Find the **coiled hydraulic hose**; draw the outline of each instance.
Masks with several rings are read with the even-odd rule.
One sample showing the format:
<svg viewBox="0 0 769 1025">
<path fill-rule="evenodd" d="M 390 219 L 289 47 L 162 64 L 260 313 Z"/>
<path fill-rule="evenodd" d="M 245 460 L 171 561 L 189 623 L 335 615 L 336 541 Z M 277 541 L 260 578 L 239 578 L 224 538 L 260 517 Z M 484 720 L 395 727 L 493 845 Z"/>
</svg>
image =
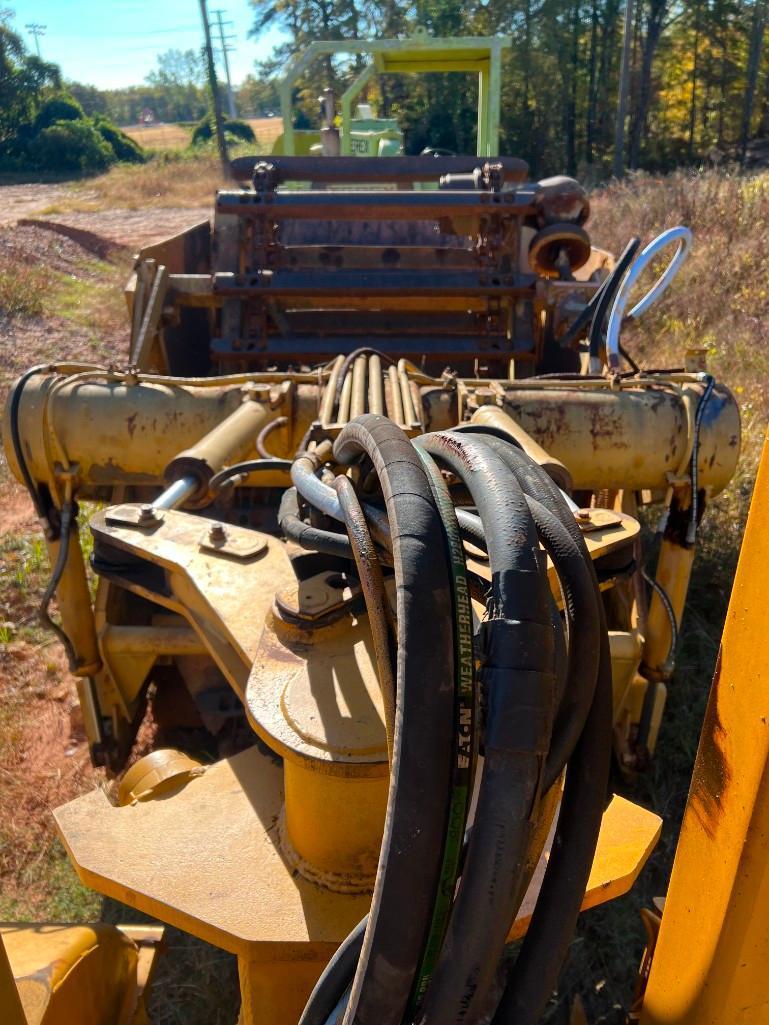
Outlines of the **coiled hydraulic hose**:
<svg viewBox="0 0 769 1025">
<path fill-rule="evenodd" d="M 367 455 L 381 483 L 389 525 L 395 574 L 398 635 L 397 670 L 397 702 L 393 758 L 384 836 L 369 918 L 345 1016 L 345 1025 L 401 1025 L 415 978 L 431 916 L 441 868 L 453 745 L 454 663 L 450 575 L 444 559 L 435 557 L 443 548 L 442 524 L 425 470 L 406 434 L 384 416 L 364 415 L 344 428 L 336 442 L 333 453 L 342 464 Z"/>
<path fill-rule="evenodd" d="M 478 439 L 445 433 L 418 438 L 417 444 L 458 476 L 470 491 L 484 525 L 492 571 L 492 586 L 482 630 L 482 678 L 487 704 L 484 762 L 472 835 L 443 950 L 417 1020 L 422 1022 L 475 1021 L 483 1014 L 505 938 L 520 900 L 532 824 L 536 817 L 542 764 L 549 745 L 554 708 L 553 631 L 549 609 L 550 595 L 536 532 L 524 496 L 504 462 Z"/>
<path fill-rule="evenodd" d="M 334 453 L 344 463 L 364 453 L 379 478 L 384 496 L 398 589 L 398 682 L 394 756 L 386 828 L 370 920 L 348 939 L 317 984 L 301 1025 L 319 1025 L 344 1018 L 345 1025 L 416 1022 L 426 1025 L 473 1025 L 494 1015 L 495 982 L 505 939 L 527 883 L 526 862 L 541 795 L 569 763 L 555 838 L 531 925 L 510 971 L 494 1025 L 535 1025 L 556 982 L 583 898 L 605 802 L 611 741 L 611 667 L 604 613 L 592 564 L 571 508 L 553 481 L 514 446 L 489 432 L 431 434 L 416 441 L 425 470 L 417 475 L 412 444 L 385 417 L 367 416 L 353 422 L 341 434 Z M 445 584 L 453 530 L 487 551 L 491 572 L 486 619 L 480 630 L 481 679 L 486 697 L 483 775 L 452 908 L 457 864 L 447 870 L 450 831 L 445 800 L 455 807 L 457 779 L 450 766 L 437 787 L 437 763 L 424 773 L 438 749 L 455 755 L 460 745 L 437 741 L 436 731 L 445 718 L 416 717 L 435 699 L 434 709 L 447 710 L 433 692 L 456 675 L 460 650 L 446 658 L 446 633 L 434 648 L 434 603 L 425 616 L 427 594 L 434 594 L 436 567 Z M 432 461 L 459 478 L 479 514 L 448 506 L 448 490 Z M 540 542 L 550 556 L 562 585 L 569 651 L 551 595 Z M 406 581 L 406 539 L 419 558 Z M 450 582 L 439 603 L 450 623 Z M 420 746 L 433 752 L 413 776 Z M 425 518 L 426 484 L 437 507 Z M 432 856 L 429 865 L 414 858 L 418 848 Z M 372 560 L 372 550 L 360 548 L 359 556 Z M 414 589 L 418 580 L 423 588 L 419 603 Z M 409 522 L 414 494 L 420 499 Z M 420 836 L 404 833 L 407 822 Z M 444 529 L 435 531 L 434 511 Z M 456 643 L 456 588 L 453 611 Z M 351 481 L 336 487 L 352 491 Z M 429 566 L 433 589 L 424 575 Z"/>
</svg>

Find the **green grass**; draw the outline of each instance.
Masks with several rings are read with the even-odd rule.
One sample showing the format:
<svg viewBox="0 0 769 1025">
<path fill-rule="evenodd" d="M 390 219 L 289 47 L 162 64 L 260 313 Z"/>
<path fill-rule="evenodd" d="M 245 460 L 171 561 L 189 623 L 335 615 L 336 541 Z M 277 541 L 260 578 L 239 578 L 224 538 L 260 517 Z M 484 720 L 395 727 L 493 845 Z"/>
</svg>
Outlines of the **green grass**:
<svg viewBox="0 0 769 1025">
<path fill-rule="evenodd" d="M 27 861 L 16 877 L 14 891 L 18 895 L 10 898 L 0 895 L 0 921 L 39 921 L 84 922 L 98 920 L 101 914 L 102 898 L 79 881 L 71 865 L 66 852 L 58 839 L 53 838 L 25 852 Z M 11 844 L 13 840 L 0 834 L 0 857 L 4 846 Z M 34 897 L 18 896 L 19 892 L 30 892 Z M 44 881 L 44 895 L 41 899 L 41 881 Z"/>
</svg>

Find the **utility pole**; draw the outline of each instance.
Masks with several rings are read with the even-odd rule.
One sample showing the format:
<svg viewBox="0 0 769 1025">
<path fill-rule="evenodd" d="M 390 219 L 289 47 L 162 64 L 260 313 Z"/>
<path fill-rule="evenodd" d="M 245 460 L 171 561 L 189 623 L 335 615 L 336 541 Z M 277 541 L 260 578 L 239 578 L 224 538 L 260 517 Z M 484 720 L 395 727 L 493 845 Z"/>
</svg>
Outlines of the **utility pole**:
<svg viewBox="0 0 769 1025">
<path fill-rule="evenodd" d="M 231 80 L 228 56 L 229 48 L 227 40 L 235 37 L 232 36 L 225 36 L 224 27 L 225 24 L 231 25 L 234 23 L 230 21 L 225 23 L 222 18 L 222 14 L 225 13 L 222 9 L 217 9 L 211 12 L 217 16 L 221 48 L 227 85 L 228 105 L 228 114 L 230 118 L 237 118 L 237 113 Z"/>
<path fill-rule="evenodd" d="M 624 171 L 625 127 L 630 78 L 630 68 L 631 46 L 633 23 L 633 0 L 626 0 L 624 23 L 623 45 L 621 61 L 619 89 L 615 134 L 613 173 L 616 178 L 622 178 Z"/>
<path fill-rule="evenodd" d="M 215 68 L 206 0 L 200 0 L 200 5 L 205 37 L 205 48 L 208 78 L 212 98 L 217 144 L 221 161 L 223 174 L 227 178 L 231 177 L 227 146 L 224 132 L 221 102 Z"/>
<path fill-rule="evenodd" d="M 47 26 L 39 23 L 28 23 L 25 27 L 34 38 L 35 42 L 36 51 L 38 59 L 42 59 L 40 45 L 40 39 L 45 33 Z"/>
</svg>

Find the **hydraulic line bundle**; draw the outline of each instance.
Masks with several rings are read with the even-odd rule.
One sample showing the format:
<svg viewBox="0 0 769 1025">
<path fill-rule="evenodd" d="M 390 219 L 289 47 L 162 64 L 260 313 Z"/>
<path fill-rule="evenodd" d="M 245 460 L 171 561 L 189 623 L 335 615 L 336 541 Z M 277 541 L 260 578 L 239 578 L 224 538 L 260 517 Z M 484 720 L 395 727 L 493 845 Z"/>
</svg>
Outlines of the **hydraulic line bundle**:
<svg viewBox="0 0 769 1025">
<path fill-rule="evenodd" d="M 324 466 L 302 453 L 293 467 L 295 490 L 284 502 L 291 536 L 300 543 L 352 554 L 359 571 L 374 642 L 391 749 L 391 774 L 385 829 L 370 914 L 349 936 L 322 975 L 303 1014 L 302 1025 L 476 1022 L 536 1023 L 557 980 L 585 890 L 606 797 L 611 745 L 611 672 L 606 626 L 596 575 L 575 515 L 554 481 L 516 445 L 481 427 L 422 435 L 414 443 L 386 416 L 364 415 L 342 429 Z M 511 959 L 504 944 L 548 832 L 563 781 L 552 852 L 529 929 L 517 953 Z M 467 569 L 466 550 L 489 562 L 489 581 Z M 308 516 L 321 512 L 326 526 L 298 528 L 300 500 Z M 561 612 L 548 580 L 548 556 L 557 574 Z M 484 613 L 474 626 L 470 595 L 484 602 Z M 395 609 L 387 598 L 385 576 L 395 579 Z"/>
</svg>

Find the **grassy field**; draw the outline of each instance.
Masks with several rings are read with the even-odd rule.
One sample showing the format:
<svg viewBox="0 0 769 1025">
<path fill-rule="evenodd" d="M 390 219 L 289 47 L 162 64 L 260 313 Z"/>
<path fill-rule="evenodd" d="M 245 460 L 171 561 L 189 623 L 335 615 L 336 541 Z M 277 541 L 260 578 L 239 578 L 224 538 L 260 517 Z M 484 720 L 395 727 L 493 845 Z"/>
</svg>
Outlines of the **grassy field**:
<svg viewBox="0 0 769 1025">
<path fill-rule="evenodd" d="M 157 124 L 149 126 L 130 126 L 122 129 L 145 149 L 151 151 L 163 151 L 184 149 L 190 144 L 191 128 L 176 124 Z M 275 139 L 282 130 L 282 120 L 277 118 L 245 119 L 253 130 L 262 151 L 269 151 Z"/>
<path fill-rule="evenodd" d="M 769 236 L 769 176 L 742 179 L 719 171 L 699 175 L 637 176 L 594 193 L 589 228 L 595 242 L 618 252 L 633 233 L 647 239 L 672 224 L 688 223 L 695 232 L 695 250 L 666 299 L 626 333 L 625 345 L 642 365 L 676 365 L 688 346 L 706 347 L 712 371 L 736 391 L 743 413 L 743 452 L 736 478 L 705 515 L 674 676 L 654 766 L 631 786 L 619 784 L 621 792 L 658 812 L 665 820 L 662 841 L 630 896 L 582 916 L 563 979 L 561 996 L 581 994 L 592 1025 L 619 1025 L 624 1019 L 644 941 L 638 910 L 665 891 L 761 445 L 769 417 L 769 261 L 764 240 Z M 77 883 L 52 832 L 49 808 L 99 781 L 77 753 L 68 758 L 66 745 L 79 737 L 72 691 L 57 648 L 34 624 L 33 609 L 47 573 L 46 556 L 23 496 L 4 470 L 0 485 L 6 528 L 0 546 L 0 769 L 4 798 L 0 812 L 0 916 L 85 919 L 100 912 L 112 921 L 126 917 L 126 908 L 101 902 Z M 94 260 L 62 245 L 57 255 L 31 249 L 26 272 L 19 270 L 19 256 L 4 257 L 0 247 L 0 327 L 3 394 L 11 374 L 31 363 L 61 355 L 109 359 L 126 350 L 121 290 L 126 259 Z M 224 1025 L 235 1020 L 233 959 L 173 932 L 153 1004 L 153 1025 Z M 213 157 L 159 160 L 139 168 L 117 168 L 75 190 L 69 208 L 98 211 L 126 207 L 198 206 L 209 202 L 220 175 Z M 546 1020 L 556 1023 L 555 1007 Z"/>
</svg>

